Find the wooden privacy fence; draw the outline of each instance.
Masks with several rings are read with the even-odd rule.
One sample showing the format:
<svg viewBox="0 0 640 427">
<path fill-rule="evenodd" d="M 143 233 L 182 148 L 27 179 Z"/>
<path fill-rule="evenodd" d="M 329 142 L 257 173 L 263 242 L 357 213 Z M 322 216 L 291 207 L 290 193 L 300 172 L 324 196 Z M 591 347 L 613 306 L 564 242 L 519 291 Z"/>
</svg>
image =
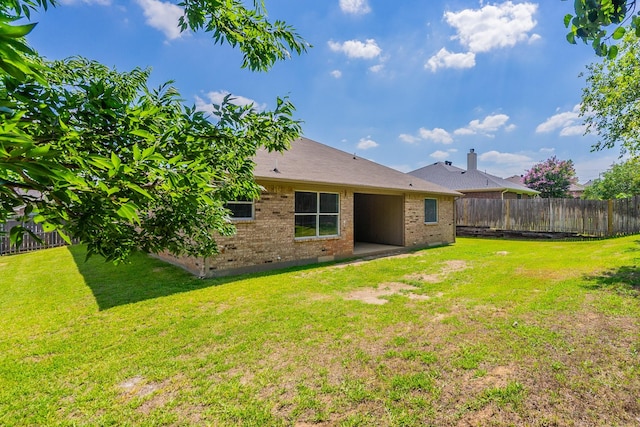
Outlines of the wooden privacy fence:
<svg viewBox="0 0 640 427">
<path fill-rule="evenodd" d="M 67 244 L 57 232 L 45 232 L 40 224 L 30 223 L 26 223 L 24 226 L 33 232 L 37 236 L 42 239 L 42 243 L 38 241 L 28 234 L 24 234 L 24 239 L 19 249 L 10 244 L 9 231 L 13 226 L 21 224 L 18 222 L 10 220 L 5 223 L 0 225 L 0 255 L 23 252 L 66 245 Z"/>
<path fill-rule="evenodd" d="M 461 227 L 472 227 L 521 232 L 564 233 L 601 237 L 640 233 L 640 195 L 633 198 L 608 200 L 556 199 L 541 198 L 504 200 L 463 198 L 456 200 L 457 219 L 456 226 Z"/>
</svg>

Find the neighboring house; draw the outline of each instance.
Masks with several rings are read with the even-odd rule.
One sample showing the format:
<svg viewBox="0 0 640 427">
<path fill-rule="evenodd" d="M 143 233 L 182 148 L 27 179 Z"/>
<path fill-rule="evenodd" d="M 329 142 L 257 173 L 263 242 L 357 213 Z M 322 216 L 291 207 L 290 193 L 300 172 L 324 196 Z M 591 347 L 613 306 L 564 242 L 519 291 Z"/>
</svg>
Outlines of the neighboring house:
<svg viewBox="0 0 640 427">
<path fill-rule="evenodd" d="M 254 174 L 257 183 L 264 187 L 259 200 L 234 202 L 227 204 L 233 213 L 237 232 L 234 236 L 217 238 L 220 254 L 207 259 L 161 257 L 202 276 L 217 276 L 361 256 L 365 254 L 451 243 L 455 241 L 454 199 L 462 195 L 457 192 L 305 138 L 292 142 L 291 148 L 283 153 L 260 150 L 254 160 L 256 164 Z"/>
<path fill-rule="evenodd" d="M 459 192 L 464 194 L 468 198 L 509 199 L 534 198 L 539 192 L 518 183 L 511 182 L 505 179 L 477 170 L 477 154 L 472 148 L 467 155 L 467 170 L 453 166 L 451 162 L 438 162 L 413 171 L 409 174 Z"/>
<path fill-rule="evenodd" d="M 577 178 L 573 178 L 568 189 L 568 193 L 574 198 L 581 198 L 587 186 L 591 185 L 591 180 L 584 184 L 580 184 L 577 182 Z M 523 180 L 524 180 L 523 176 L 515 175 L 505 179 L 514 183 L 523 184 Z"/>
<path fill-rule="evenodd" d="M 568 191 L 570 195 L 574 198 L 581 198 L 584 192 L 587 185 L 578 183 L 577 178 L 573 178 L 571 181 Z"/>
</svg>

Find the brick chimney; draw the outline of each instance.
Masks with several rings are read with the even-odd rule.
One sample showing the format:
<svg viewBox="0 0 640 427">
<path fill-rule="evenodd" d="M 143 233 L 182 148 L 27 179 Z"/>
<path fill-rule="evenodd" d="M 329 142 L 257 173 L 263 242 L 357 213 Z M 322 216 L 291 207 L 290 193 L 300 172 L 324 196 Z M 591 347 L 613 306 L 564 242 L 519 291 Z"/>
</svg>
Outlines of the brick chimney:
<svg viewBox="0 0 640 427">
<path fill-rule="evenodd" d="M 467 169 L 468 171 L 477 169 L 477 153 L 475 153 L 474 149 L 470 149 L 469 153 L 467 155 Z"/>
</svg>

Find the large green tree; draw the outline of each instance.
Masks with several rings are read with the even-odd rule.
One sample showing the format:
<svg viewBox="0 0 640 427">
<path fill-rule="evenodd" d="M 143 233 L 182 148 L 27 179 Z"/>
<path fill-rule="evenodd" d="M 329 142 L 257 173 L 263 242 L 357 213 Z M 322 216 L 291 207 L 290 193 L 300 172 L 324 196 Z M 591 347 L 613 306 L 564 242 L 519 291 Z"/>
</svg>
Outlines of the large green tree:
<svg viewBox="0 0 640 427">
<path fill-rule="evenodd" d="M 559 160 L 554 156 L 544 161 L 536 164 L 524 174 L 523 181 L 526 186 L 540 192 L 540 197 L 547 198 L 562 198 L 569 197 L 569 187 L 576 174 L 571 160 Z"/>
<path fill-rule="evenodd" d="M 567 14 L 564 19 L 565 26 L 570 30 L 566 37 L 571 44 L 576 44 L 577 40 L 581 40 L 585 43 L 591 43 L 596 53 L 600 56 L 607 56 L 613 59 L 618 53 L 618 45 L 608 43 L 612 40 L 619 40 L 627 33 L 633 33 L 636 37 L 640 36 L 640 17 L 636 12 L 636 0 L 574 0 L 574 14 Z"/>
<path fill-rule="evenodd" d="M 593 184 L 585 188 L 583 198 L 605 200 L 619 198 L 625 198 L 640 195 L 640 158 L 633 158 L 628 160 L 614 165 L 599 178 L 594 180 Z"/>
<path fill-rule="evenodd" d="M 0 223 L 16 215 L 23 221 L 32 218 L 46 227 L 87 243 L 90 254 L 97 253 L 116 261 L 125 259 L 134 251 L 156 252 L 167 250 L 173 253 L 206 256 L 216 253 L 214 235 L 234 232 L 223 205 L 228 200 L 259 196 L 259 189 L 253 180 L 252 157 L 261 146 L 271 150 L 284 150 L 300 133 L 300 123 L 293 118 L 294 106 L 286 99 L 277 99 L 274 111 L 257 112 L 250 106 L 238 107 L 228 98 L 215 108 L 212 118 L 185 105 L 178 92 L 168 83 L 156 89 L 148 88 L 149 70 L 137 69 L 122 73 L 82 57 L 45 63 L 23 38 L 34 28 L 34 24 L 18 25 L 16 21 L 29 16 L 31 10 L 53 6 L 52 0 L 0 0 Z M 180 3 L 185 12 L 181 22 L 182 29 L 211 31 L 215 42 L 236 45 L 245 55 L 241 67 L 265 72 L 277 61 L 305 51 L 308 46 L 292 29 L 280 21 L 269 22 L 261 1 L 248 10 L 240 1 L 188 0 Z M 12 242 L 19 243 L 26 229 L 18 225 L 11 230 Z"/>
<path fill-rule="evenodd" d="M 632 35 L 626 35 L 621 42 L 619 54 L 614 58 L 605 58 L 601 61 L 589 65 L 585 74 L 586 84 L 582 94 L 581 113 L 584 118 L 587 132 L 598 136 L 599 141 L 592 147 L 596 150 L 613 147 L 619 145 L 623 153 L 627 152 L 636 157 L 640 151 L 640 40 Z"/>
</svg>

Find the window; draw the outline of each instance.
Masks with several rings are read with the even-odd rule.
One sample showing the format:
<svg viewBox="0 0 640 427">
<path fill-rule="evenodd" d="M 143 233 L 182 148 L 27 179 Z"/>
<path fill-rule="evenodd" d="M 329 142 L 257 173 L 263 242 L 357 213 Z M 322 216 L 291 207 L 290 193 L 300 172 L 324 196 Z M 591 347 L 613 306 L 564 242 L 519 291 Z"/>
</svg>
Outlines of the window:
<svg viewBox="0 0 640 427">
<path fill-rule="evenodd" d="M 437 199 L 425 199 L 424 204 L 425 223 L 437 223 L 438 219 L 438 212 Z"/>
<path fill-rule="evenodd" d="M 295 238 L 334 236 L 339 235 L 339 195 L 332 193 L 302 192 L 295 192 Z"/>
<path fill-rule="evenodd" d="M 254 205 L 253 201 L 243 200 L 237 201 L 230 201 L 225 204 L 225 208 L 231 211 L 230 217 L 234 220 L 250 220 L 254 219 Z"/>
</svg>

